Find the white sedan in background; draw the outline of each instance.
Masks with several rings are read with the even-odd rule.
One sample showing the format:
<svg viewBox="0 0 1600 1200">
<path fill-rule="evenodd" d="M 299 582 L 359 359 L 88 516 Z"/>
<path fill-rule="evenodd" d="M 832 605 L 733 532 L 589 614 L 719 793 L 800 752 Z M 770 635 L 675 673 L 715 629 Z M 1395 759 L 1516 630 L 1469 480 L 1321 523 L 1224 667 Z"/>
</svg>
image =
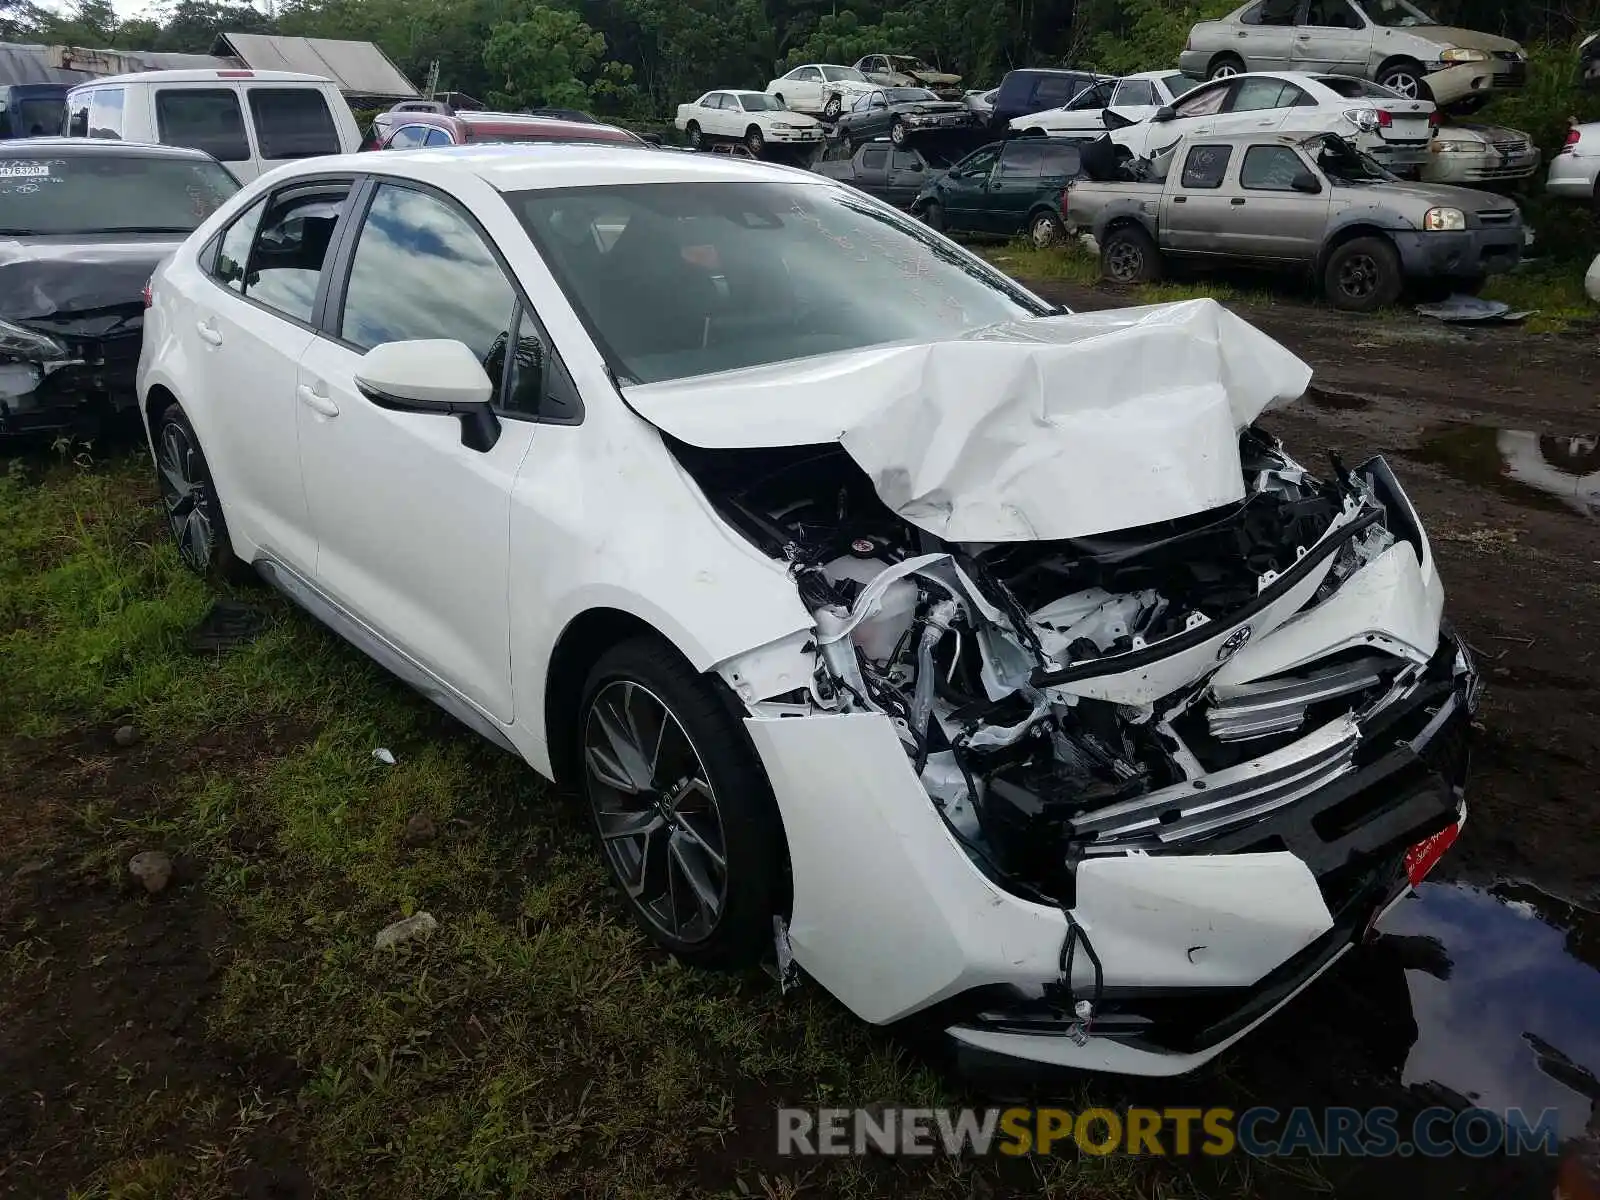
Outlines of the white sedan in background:
<svg viewBox="0 0 1600 1200">
<path fill-rule="evenodd" d="M 1138 159 L 1165 150 L 1187 135 L 1279 131 L 1287 133 L 1337 133 L 1386 167 L 1401 174 L 1415 175 L 1430 161 L 1430 145 L 1440 118 L 1432 101 L 1409 99 L 1371 82 L 1346 76 L 1259 72 L 1233 76 L 1201 84 L 1141 122 L 1112 130 L 1112 139 Z"/>
<path fill-rule="evenodd" d="M 1101 83 L 1085 90 L 1065 106 L 1015 118 L 1010 123 L 1012 129 L 1027 134 L 1103 133 L 1109 126 L 1105 115 L 1109 113 L 1126 125 L 1149 120 L 1161 107 L 1175 103 L 1177 99 L 1199 85 L 1201 81 L 1181 73 L 1168 70 L 1145 72 Z"/>
<path fill-rule="evenodd" d="M 749 90 L 724 89 L 708 92 L 695 101 L 678 106 L 674 123 L 676 128 L 686 133 L 691 146 L 701 150 L 714 142 L 737 141 L 744 143 L 751 153 L 759 156 L 769 144 L 795 145 L 822 144 L 825 129 L 816 118 L 789 110 L 776 96 Z"/>
<path fill-rule="evenodd" d="M 1469 653 L 1441 619 L 1444 587 L 1417 514 L 1382 458 L 1322 478 L 1300 467 L 1255 419 L 1305 392 L 1311 369 L 1212 300 L 1065 315 L 967 251 L 868 195 L 821 177 L 727 157 L 549 144 L 354 154 L 287 163 L 231 198 L 156 270 L 147 289 L 138 388 L 170 528 L 192 569 L 250 569 L 497 746 L 579 791 L 621 905 L 657 944 L 695 966 L 796 965 L 866 1022 L 937 1021 L 964 1050 L 1022 1062 L 1166 1076 L 1198 1067 L 1308 987 L 1435 863 L 1458 831 L 1477 682 Z"/>
<path fill-rule="evenodd" d="M 862 72 L 853 67 L 834 64 L 807 64 L 795 68 L 783 76 L 769 82 L 765 93 L 775 96 L 791 110 L 820 116 L 827 120 L 833 120 L 879 86 L 868 80 Z"/>
</svg>

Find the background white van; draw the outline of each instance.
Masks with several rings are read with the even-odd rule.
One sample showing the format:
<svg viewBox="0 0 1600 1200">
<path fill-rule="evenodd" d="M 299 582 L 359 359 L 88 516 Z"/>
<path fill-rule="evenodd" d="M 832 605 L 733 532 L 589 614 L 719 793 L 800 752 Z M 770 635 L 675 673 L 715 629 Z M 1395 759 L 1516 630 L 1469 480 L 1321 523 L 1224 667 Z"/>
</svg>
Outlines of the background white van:
<svg viewBox="0 0 1600 1200">
<path fill-rule="evenodd" d="M 66 135 L 183 146 L 206 151 L 223 164 L 243 183 L 287 160 L 357 151 L 361 138 L 355 120 L 337 85 L 324 77 L 290 72 L 218 69 L 156 71 L 112 76 L 74 87 L 66 99 Z"/>
</svg>

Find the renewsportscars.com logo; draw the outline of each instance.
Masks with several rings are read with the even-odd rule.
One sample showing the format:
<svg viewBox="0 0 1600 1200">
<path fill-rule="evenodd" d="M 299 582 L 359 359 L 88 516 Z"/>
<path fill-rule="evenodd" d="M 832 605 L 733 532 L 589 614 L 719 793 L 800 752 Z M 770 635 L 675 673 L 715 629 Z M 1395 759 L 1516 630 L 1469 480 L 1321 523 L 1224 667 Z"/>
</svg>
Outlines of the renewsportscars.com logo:
<svg viewBox="0 0 1600 1200">
<path fill-rule="evenodd" d="M 885 1107 L 872 1109 L 778 1109 L 778 1153 L 786 1155 L 1021 1155 L 1072 1152 L 1094 1155 L 1249 1155 L 1262 1158 L 1296 1156 L 1423 1157 L 1559 1154 L 1559 1111 L 1547 1108 L 1533 1118 L 1516 1108 L 1506 1110 L 1430 1108 L 1406 1119 L 1394 1108 L 1361 1109 L 1337 1107 L 1325 1109 L 1133 1108 L 1129 1110 L 1041 1108 L 942 1109 Z"/>
</svg>

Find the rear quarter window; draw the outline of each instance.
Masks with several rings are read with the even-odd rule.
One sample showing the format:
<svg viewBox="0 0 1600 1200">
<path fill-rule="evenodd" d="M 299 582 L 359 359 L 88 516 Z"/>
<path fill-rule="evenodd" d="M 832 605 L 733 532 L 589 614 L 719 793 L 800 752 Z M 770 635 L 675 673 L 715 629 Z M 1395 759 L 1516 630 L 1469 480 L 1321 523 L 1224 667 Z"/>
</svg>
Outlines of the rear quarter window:
<svg viewBox="0 0 1600 1200">
<path fill-rule="evenodd" d="M 247 94 L 262 159 L 285 160 L 341 153 L 337 128 L 322 91 L 316 88 L 249 88 Z"/>
</svg>

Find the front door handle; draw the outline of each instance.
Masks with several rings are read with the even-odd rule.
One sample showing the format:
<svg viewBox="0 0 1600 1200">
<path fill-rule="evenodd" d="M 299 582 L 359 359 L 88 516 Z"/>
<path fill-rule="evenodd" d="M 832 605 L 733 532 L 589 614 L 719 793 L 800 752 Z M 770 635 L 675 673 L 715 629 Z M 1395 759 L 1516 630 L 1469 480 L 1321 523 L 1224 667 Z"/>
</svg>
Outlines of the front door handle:
<svg viewBox="0 0 1600 1200">
<path fill-rule="evenodd" d="M 210 320 L 197 322 L 197 332 L 204 341 L 213 346 L 220 346 L 224 340 L 220 331 L 216 329 Z"/>
<path fill-rule="evenodd" d="M 1232 198 L 1230 202 L 1234 206 L 1242 206 L 1246 204 L 1246 199 L 1242 198 Z"/>
<path fill-rule="evenodd" d="M 1187 203 L 1187 197 L 1182 195 L 1174 197 L 1174 204 L 1183 204 Z"/>
<path fill-rule="evenodd" d="M 311 386 L 302 384 L 297 387 L 297 396 L 301 402 L 318 414 L 330 418 L 339 415 L 339 407 L 330 397 L 313 389 Z"/>
</svg>

